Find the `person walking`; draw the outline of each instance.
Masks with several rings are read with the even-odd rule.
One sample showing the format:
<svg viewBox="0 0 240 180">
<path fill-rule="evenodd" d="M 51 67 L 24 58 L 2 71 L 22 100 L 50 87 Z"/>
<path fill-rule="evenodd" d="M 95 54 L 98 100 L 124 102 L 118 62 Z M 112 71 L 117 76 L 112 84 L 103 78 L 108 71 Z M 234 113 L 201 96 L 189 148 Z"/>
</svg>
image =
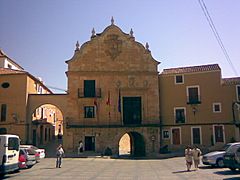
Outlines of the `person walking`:
<svg viewBox="0 0 240 180">
<path fill-rule="evenodd" d="M 192 163 L 193 155 L 192 150 L 190 146 L 187 146 L 186 150 L 185 148 L 185 157 L 187 169 L 187 171 L 190 171 Z"/>
<path fill-rule="evenodd" d="M 83 142 L 81 141 L 79 141 L 78 154 L 81 154 L 83 151 Z"/>
<path fill-rule="evenodd" d="M 56 154 L 57 157 L 56 162 L 56 168 L 61 168 L 62 160 L 64 153 L 64 151 L 62 145 L 61 144 L 57 147 Z"/>
<path fill-rule="evenodd" d="M 198 170 L 198 167 L 200 163 L 200 157 L 202 153 L 200 149 L 199 148 L 198 149 L 196 145 L 193 150 L 193 158 L 195 169 Z"/>
</svg>

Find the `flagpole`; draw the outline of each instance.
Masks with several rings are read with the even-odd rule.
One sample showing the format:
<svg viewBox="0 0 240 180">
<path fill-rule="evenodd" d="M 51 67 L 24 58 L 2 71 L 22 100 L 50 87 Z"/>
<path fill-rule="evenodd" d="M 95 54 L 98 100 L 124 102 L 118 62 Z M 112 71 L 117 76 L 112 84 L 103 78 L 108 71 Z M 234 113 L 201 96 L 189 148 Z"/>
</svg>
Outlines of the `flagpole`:
<svg viewBox="0 0 240 180">
<path fill-rule="evenodd" d="M 119 86 L 119 90 L 118 101 L 118 112 L 120 113 L 120 117 L 121 125 L 123 125 L 122 119 L 122 115 L 121 110 L 122 112 L 121 107 L 121 93 L 120 88 Z"/>
</svg>

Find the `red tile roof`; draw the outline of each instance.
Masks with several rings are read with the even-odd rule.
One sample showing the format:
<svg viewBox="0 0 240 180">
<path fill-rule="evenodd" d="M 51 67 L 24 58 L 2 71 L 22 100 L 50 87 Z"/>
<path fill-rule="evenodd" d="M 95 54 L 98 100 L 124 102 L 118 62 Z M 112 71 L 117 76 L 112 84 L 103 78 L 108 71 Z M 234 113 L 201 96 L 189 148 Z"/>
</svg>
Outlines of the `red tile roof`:
<svg viewBox="0 0 240 180">
<path fill-rule="evenodd" d="M 162 73 L 160 74 L 176 74 L 193 73 L 198 72 L 215 71 L 220 71 L 221 69 L 218 64 L 210 64 L 208 65 L 192 66 L 186 67 L 172 68 L 168 69 L 164 69 Z"/>
<path fill-rule="evenodd" d="M 25 71 L 17 70 L 15 70 L 7 68 L 0 68 L 0 75 L 8 75 L 21 74 L 25 74 L 31 78 L 35 81 L 41 84 L 41 86 L 48 90 L 52 95 L 52 91 L 37 78 L 32 75 L 29 73 Z"/>
<path fill-rule="evenodd" d="M 240 86 L 240 77 L 235 77 L 233 78 L 223 78 L 222 80 L 222 84 L 225 85 L 235 85 L 239 84 Z"/>
<path fill-rule="evenodd" d="M 0 75 L 9 74 L 27 74 L 27 72 L 19 70 L 15 70 L 8 68 L 0 68 Z"/>
</svg>

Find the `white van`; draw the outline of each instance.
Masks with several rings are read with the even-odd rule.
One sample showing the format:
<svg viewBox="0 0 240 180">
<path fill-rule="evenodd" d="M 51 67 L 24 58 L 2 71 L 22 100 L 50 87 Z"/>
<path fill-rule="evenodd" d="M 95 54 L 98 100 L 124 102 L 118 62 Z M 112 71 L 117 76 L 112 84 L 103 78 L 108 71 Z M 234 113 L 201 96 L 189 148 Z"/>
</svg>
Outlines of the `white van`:
<svg viewBox="0 0 240 180">
<path fill-rule="evenodd" d="M 4 174 L 18 170 L 20 168 L 18 167 L 19 151 L 20 141 L 19 136 L 15 135 L 6 134 L 4 135 L 0 135 L 0 174 Z"/>
</svg>

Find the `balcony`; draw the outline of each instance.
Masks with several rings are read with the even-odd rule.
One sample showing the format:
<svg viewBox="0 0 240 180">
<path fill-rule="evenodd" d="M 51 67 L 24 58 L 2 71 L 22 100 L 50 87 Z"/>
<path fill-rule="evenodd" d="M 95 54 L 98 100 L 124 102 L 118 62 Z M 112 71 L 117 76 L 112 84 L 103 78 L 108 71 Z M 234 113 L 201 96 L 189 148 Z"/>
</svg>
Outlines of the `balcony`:
<svg viewBox="0 0 240 180">
<path fill-rule="evenodd" d="M 188 96 L 187 99 L 187 104 L 201 104 L 200 98 L 199 94 L 198 96 Z"/>
<path fill-rule="evenodd" d="M 101 88 L 98 88 L 92 89 L 88 91 L 85 91 L 87 90 L 83 88 L 79 88 L 78 91 L 78 98 L 101 98 Z"/>
</svg>

